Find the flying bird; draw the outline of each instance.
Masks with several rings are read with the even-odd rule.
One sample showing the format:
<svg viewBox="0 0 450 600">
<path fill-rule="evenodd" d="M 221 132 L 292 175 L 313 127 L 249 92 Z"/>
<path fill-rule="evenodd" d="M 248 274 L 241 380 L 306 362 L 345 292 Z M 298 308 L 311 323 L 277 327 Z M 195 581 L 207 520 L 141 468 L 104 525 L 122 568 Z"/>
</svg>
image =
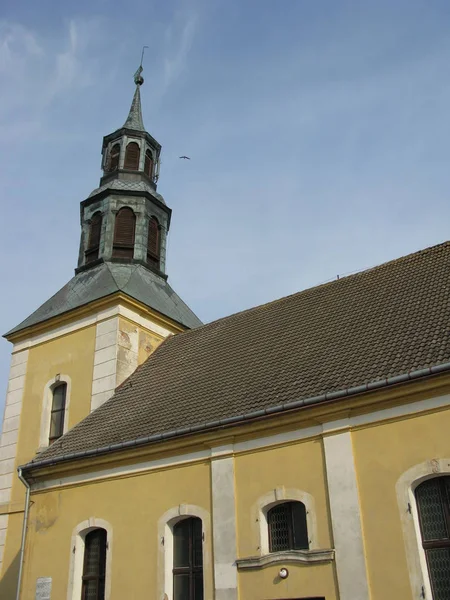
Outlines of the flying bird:
<svg viewBox="0 0 450 600">
<path fill-rule="evenodd" d="M 184 155 L 179 157 L 180 159 L 184 159 L 191 160 L 190 157 Z"/>
</svg>

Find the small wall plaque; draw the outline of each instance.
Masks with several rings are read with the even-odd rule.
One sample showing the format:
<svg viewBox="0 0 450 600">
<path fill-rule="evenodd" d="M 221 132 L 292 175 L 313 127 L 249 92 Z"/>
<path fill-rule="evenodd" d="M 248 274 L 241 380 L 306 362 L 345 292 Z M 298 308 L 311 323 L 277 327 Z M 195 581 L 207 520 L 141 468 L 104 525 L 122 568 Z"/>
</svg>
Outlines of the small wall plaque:
<svg viewBox="0 0 450 600">
<path fill-rule="evenodd" d="M 36 587 L 35 600 L 51 600 L 51 596 L 52 578 L 50 577 L 39 577 L 36 582 Z"/>
</svg>

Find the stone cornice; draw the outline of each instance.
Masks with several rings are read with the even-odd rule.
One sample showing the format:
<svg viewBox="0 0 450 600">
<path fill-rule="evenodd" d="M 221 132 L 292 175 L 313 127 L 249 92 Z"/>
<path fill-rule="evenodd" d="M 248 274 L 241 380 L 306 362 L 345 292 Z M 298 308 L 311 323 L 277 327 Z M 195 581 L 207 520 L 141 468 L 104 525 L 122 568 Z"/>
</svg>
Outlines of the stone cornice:
<svg viewBox="0 0 450 600">
<path fill-rule="evenodd" d="M 236 562 L 238 570 L 255 569 L 260 569 L 272 565 L 290 564 L 295 563 L 301 564 L 322 563 L 333 562 L 335 553 L 334 549 L 317 549 L 315 550 L 293 550 L 276 552 L 261 556 L 256 556 L 237 559 Z"/>
</svg>

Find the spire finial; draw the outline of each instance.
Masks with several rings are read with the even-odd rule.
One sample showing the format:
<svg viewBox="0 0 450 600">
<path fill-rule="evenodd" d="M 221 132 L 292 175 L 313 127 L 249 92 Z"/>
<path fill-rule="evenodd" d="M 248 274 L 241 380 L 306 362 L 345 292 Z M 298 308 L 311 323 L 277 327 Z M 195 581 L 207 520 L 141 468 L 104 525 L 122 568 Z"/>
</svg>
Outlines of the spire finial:
<svg viewBox="0 0 450 600">
<path fill-rule="evenodd" d="M 142 51 L 140 65 L 138 69 L 134 75 L 134 80 L 135 84 L 140 86 L 144 83 L 144 79 L 141 74 L 143 70 L 143 66 L 142 66 L 144 55 L 145 49 L 149 47 L 147 46 L 143 46 Z"/>
</svg>

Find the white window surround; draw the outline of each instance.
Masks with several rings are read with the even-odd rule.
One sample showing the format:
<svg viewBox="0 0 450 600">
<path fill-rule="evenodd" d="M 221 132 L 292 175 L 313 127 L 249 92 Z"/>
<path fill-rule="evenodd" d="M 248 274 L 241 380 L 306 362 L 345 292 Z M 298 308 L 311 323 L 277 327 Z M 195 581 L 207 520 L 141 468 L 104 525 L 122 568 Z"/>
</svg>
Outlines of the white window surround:
<svg viewBox="0 0 450 600">
<path fill-rule="evenodd" d="M 158 587 L 157 600 L 173 600 L 173 528 L 175 524 L 181 520 L 191 517 L 196 517 L 200 518 L 202 522 L 203 544 L 203 566 L 204 598 L 213 598 L 213 592 L 210 578 L 204 576 L 211 571 L 211 535 L 210 516 L 209 512 L 202 508 L 194 505 L 186 504 L 181 504 L 170 509 L 158 520 L 158 574 L 157 583 Z"/>
<path fill-rule="evenodd" d="M 112 525 L 101 518 L 91 517 L 75 527 L 72 534 L 70 548 L 70 556 L 69 579 L 67 595 L 67 600 L 79 600 L 81 597 L 85 542 L 86 535 L 92 530 L 101 528 L 107 531 L 106 565 L 105 582 L 105 600 L 109 600 L 111 595 L 111 580 L 113 537 Z"/>
<path fill-rule="evenodd" d="M 410 582 L 414 598 L 421 598 L 432 599 L 432 593 L 425 554 L 422 544 L 418 511 L 415 495 L 415 490 L 419 484 L 428 479 L 445 475 L 450 475 L 450 458 L 445 459 L 433 458 L 414 466 L 401 475 L 396 484 L 396 492 L 403 532 Z"/>
<path fill-rule="evenodd" d="M 277 487 L 259 498 L 252 508 L 252 514 L 253 520 L 259 524 L 258 530 L 259 534 L 258 545 L 258 554 L 261 556 L 277 554 L 269 552 L 269 539 L 267 515 L 268 511 L 276 505 L 291 501 L 299 501 L 304 504 L 306 511 L 307 528 L 309 544 L 309 549 L 314 550 L 319 549 L 317 531 L 317 522 L 314 499 L 312 495 L 305 491 L 297 489 L 287 489 L 283 487 Z"/>
<path fill-rule="evenodd" d="M 39 442 L 38 452 L 42 451 L 49 446 L 49 441 L 51 414 L 53 399 L 53 390 L 62 383 L 66 383 L 66 397 L 63 433 L 66 433 L 68 429 L 70 400 L 71 394 L 71 379 L 69 375 L 63 374 L 57 374 L 55 377 L 48 381 L 44 388 L 41 415 L 40 435 Z"/>
</svg>

